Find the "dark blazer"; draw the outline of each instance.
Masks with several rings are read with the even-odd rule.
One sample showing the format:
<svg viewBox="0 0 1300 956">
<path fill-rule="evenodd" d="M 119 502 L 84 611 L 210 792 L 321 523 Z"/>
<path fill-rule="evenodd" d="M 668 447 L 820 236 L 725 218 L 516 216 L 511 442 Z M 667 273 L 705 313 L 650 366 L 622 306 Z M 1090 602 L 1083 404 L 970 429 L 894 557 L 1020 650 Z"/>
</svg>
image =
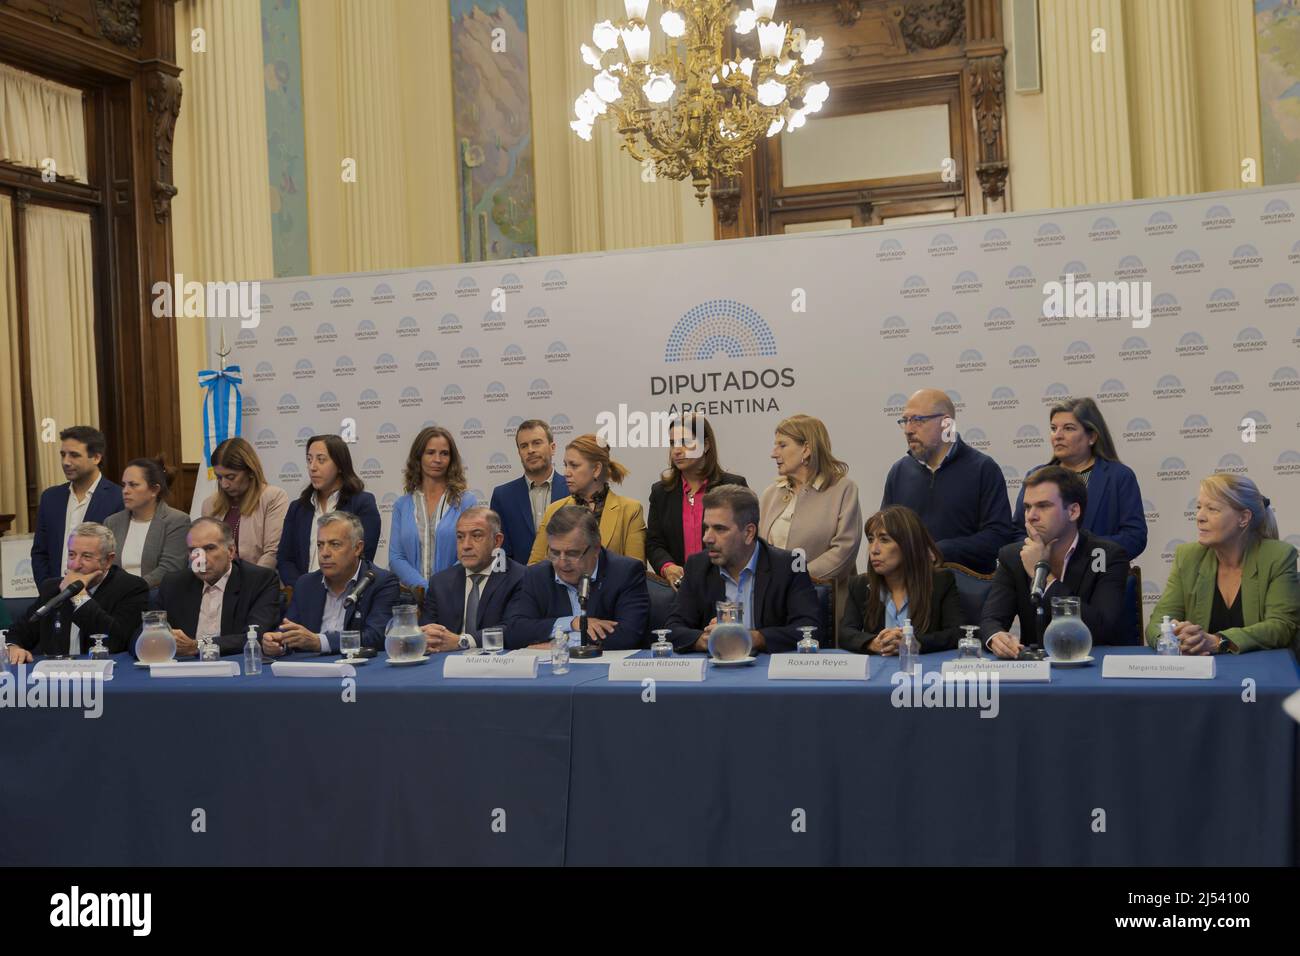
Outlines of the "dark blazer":
<svg viewBox="0 0 1300 956">
<path fill-rule="evenodd" d="M 500 517 L 502 530 L 505 538 L 503 547 L 510 559 L 526 566 L 536 535 L 536 530 L 528 489 L 528 480 L 525 475 L 498 486 L 492 492 L 490 506 Z M 569 491 L 565 477 L 557 469 L 552 476 L 550 503 L 569 496 Z"/>
<path fill-rule="evenodd" d="M 769 653 L 793 651 L 801 637 L 800 626 L 821 627 L 820 606 L 811 578 L 805 570 L 793 571 L 794 554 L 770 545 L 760 539 L 753 594 L 753 629 L 762 632 Z M 671 640 L 679 653 L 686 653 L 699 638 L 703 630 L 715 616 L 715 603 L 726 600 L 725 582 L 719 568 L 711 563 L 706 553 L 698 553 L 688 558 L 684 567 L 685 573 L 677 590 L 667 625 L 672 631 Z M 819 634 L 819 640 L 829 647 L 829 635 Z"/>
<path fill-rule="evenodd" d="M 1043 603 L 1043 630 L 1051 621 L 1051 598 L 1069 596 L 1080 597 L 1080 613 L 1091 634 L 1094 645 L 1128 643 L 1132 627 L 1124 619 L 1126 615 L 1125 589 L 1129 563 L 1123 548 L 1113 542 L 1092 535 L 1081 529 L 1075 552 L 1066 568 L 1064 581 L 1056 581 L 1047 590 Z M 999 551 L 997 568 L 982 610 L 981 637 L 986 646 L 994 633 L 1007 630 L 1018 615 L 1021 625 L 1021 644 L 1037 644 L 1035 610 L 1030 599 L 1031 581 L 1019 557 L 1023 542 L 1012 542 Z M 1104 572 L 1093 571 L 1094 551 L 1100 548 L 1105 552 Z"/>
<path fill-rule="evenodd" d="M 314 500 L 306 504 L 295 498 L 290 504 L 284 521 L 277 561 L 277 567 L 281 581 L 287 585 L 292 585 L 307 572 L 310 552 L 310 536 L 314 518 Z M 336 510 L 349 512 L 359 518 L 364 530 L 364 559 L 372 562 L 377 551 L 381 528 L 381 518 L 374 497 L 370 492 L 363 491 L 350 498 L 340 497 Z"/>
<path fill-rule="evenodd" d="M 359 575 L 364 575 L 368 568 L 374 570 L 376 577 L 372 585 L 368 587 L 355 607 L 345 615 L 343 630 L 361 630 L 361 645 L 383 650 L 386 629 L 399 594 L 399 583 L 396 575 L 363 559 L 360 565 Z M 294 585 L 292 598 L 284 616 L 316 633 L 321 630 L 327 593 L 322 572 L 318 570 L 301 576 Z M 331 647 L 331 653 L 339 654 L 339 647 Z"/>
<path fill-rule="evenodd" d="M 31 621 L 28 614 L 9 631 L 8 640 L 38 655 L 61 655 L 69 653 L 70 627 L 75 623 L 80 630 L 82 654 L 92 647 L 91 635 L 102 633 L 108 635 L 106 645 L 110 653 L 120 653 L 128 650 L 133 634 L 140 630 L 143 612 L 149 609 L 149 590 L 144 580 L 113 565 L 92 596 L 77 609 L 70 600 L 38 622 Z M 61 577 L 51 577 L 41 582 L 37 603 L 31 607 L 33 611 L 60 592 Z M 60 625 L 56 634 L 55 621 Z"/>
<path fill-rule="evenodd" d="M 1140 489 L 1133 470 L 1122 463 L 1096 457 L 1087 486 L 1087 503 L 1081 527 L 1095 536 L 1110 540 L 1123 547 L 1130 561 L 1135 561 L 1146 548 L 1148 532 Z M 1023 484 L 1018 495 L 1013 517 L 1013 524 L 1022 541 L 1026 534 L 1024 519 L 1024 489 Z M 1026 476 L 1038 470 L 1034 468 Z"/>
<path fill-rule="evenodd" d="M 646 646 L 649 604 L 644 562 L 611 552 L 602 546 L 597 561 L 596 574 L 588 604 L 588 617 L 617 621 L 617 625 L 602 646 L 608 650 L 633 649 Z M 555 580 L 555 570 L 548 559 L 526 568 L 516 592 L 507 606 L 505 644 L 507 648 L 518 648 L 549 641 L 555 619 L 572 617 L 572 612 L 567 590 Z"/>
<path fill-rule="evenodd" d="M 464 613 L 466 572 L 464 566 L 458 562 L 431 577 L 425 592 L 425 598 L 420 624 L 437 623 L 456 634 L 469 633 L 481 646 L 481 630 L 487 627 L 504 626 L 506 609 L 518 588 L 525 571 L 525 566 L 508 558 L 505 572 L 491 573 L 481 587 L 477 622 L 466 628 Z"/>
<path fill-rule="evenodd" d="M 961 636 L 962 614 L 955 574 L 949 569 L 935 569 L 932 574 L 931 615 L 933 619 L 930 631 L 914 634 L 922 653 L 955 649 Z M 839 628 L 839 647 L 853 652 L 870 653 L 867 646 L 885 626 L 885 610 L 883 604 L 878 604 L 871 619 L 866 619 L 869 585 L 868 575 L 864 573 L 855 576 L 849 584 L 848 597 Z"/>
<path fill-rule="evenodd" d="M 39 500 L 36 528 L 31 551 L 31 558 L 34 580 L 39 582 L 58 574 L 66 542 L 63 538 L 70 484 L 66 483 L 45 489 Z M 84 520 L 101 523 L 110 515 L 124 508 L 121 487 L 102 476 L 88 506 Z"/>
<path fill-rule="evenodd" d="M 237 558 L 233 563 L 222 601 L 220 633 L 217 643 L 223 655 L 239 653 L 246 643 L 248 626 L 257 625 L 259 637 L 277 627 L 281 621 L 281 595 L 278 575 L 272 570 Z M 158 590 L 155 607 L 167 613 L 169 625 L 195 639 L 205 583 L 188 568 L 165 575 Z"/>
<path fill-rule="evenodd" d="M 649 499 L 649 516 L 647 522 L 647 556 L 651 569 L 658 574 L 667 563 L 684 566 L 685 558 L 685 545 L 682 526 L 683 498 L 680 476 L 671 489 L 665 488 L 661 480 L 657 480 L 651 488 Z M 717 485 L 732 484 L 747 487 L 746 479 L 741 476 L 723 472 Z M 704 491 L 717 486 L 712 484 L 706 487 Z"/>
</svg>

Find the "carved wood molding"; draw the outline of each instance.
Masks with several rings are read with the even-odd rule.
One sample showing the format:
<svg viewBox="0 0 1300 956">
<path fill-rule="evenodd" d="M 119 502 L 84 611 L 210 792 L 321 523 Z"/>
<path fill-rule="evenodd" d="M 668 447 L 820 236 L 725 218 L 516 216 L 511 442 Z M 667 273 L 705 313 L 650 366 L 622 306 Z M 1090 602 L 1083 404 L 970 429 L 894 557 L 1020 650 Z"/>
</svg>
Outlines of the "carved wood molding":
<svg viewBox="0 0 1300 956">
<path fill-rule="evenodd" d="M 95 0 L 95 13 L 97 22 L 102 35 L 112 42 L 134 50 L 142 44 L 141 25 L 141 0 Z"/>
<path fill-rule="evenodd" d="M 738 224 L 741 195 L 741 188 L 737 185 L 718 186 L 714 185 L 711 190 L 711 194 L 716 215 L 720 224 L 725 227 L 734 227 Z"/>
<path fill-rule="evenodd" d="M 971 99 L 975 113 L 977 161 L 976 172 L 986 201 L 1000 201 L 1004 194 L 1008 168 L 1003 131 L 1003 121 L 1005 106 L 1005 80 L 1003 55 L 972 58 L 968 72 Z"/>
<path fill-rule="evenodd" d="M 154 71 L 148 75 L 146 90 L 146 109 L 153 117 L 154 156 L 157 164 L 154 173 L 151 192 L 155 219 L 161 223 L 169 219 L 171 199 L 178 193 L 170 181 L 170 174 L 175 126 L 179 114 L 182 94 L 182 87 L 179 77 L 160 71 Z"/>
<path fill-rule="evenodd" d="M 977 164 L 976 171 L 983 193 L 987 200 L 994 202 L 1000 201 L 1004 195 L 1009 166 L 1006 161 Z"/>
<path fill-rule="evenodd" d="M 911 0 L 905 4 L 905 12 L 900 24 L 905 42 L 911 53 L 919 49 L 932 50 L 954 43 L 963 42 L 965 31 L 965 0 Z"/>
</svg>

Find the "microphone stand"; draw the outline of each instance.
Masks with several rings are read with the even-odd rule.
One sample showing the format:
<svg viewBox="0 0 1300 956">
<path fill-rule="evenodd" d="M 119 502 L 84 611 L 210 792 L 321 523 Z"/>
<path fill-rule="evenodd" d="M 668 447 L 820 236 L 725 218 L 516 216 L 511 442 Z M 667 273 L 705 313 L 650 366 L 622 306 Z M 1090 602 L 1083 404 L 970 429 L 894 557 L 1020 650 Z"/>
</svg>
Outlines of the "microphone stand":
<svg viewBox="0 0 1300 956">
<path fill-rule="evenodd" d="M 579 620 L 580 646 L 571 650 L 570 656 L 574 658 L 585 659 L 597 658 L 603 656 L 603 651 L 599 643 L 591 640 L 588 631 L 588 598 L 580 587 L 578 596 L 580 613 Z"/>
</svg>

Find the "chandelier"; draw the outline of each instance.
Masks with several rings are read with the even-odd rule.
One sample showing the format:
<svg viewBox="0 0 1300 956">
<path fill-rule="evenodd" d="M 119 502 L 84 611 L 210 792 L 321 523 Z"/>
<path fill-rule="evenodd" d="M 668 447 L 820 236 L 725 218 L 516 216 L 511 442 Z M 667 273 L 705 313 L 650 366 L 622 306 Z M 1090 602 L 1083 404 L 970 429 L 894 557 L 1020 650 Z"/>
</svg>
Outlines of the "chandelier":
<svg viewBox="0 0 1300 956">
<path fill-rule="evenodd" d="M 590 142 L 595 121 L 610 116 L 623 139 L 622 147 L 639 163 L 652 162 L 656 175 L 679 181 L 691 178 L 699 204 L 704 205 L 712 176 L 736 176 L 761 136 L 771 137 L 803 127 L 808 115 L 820 110 L 830 92 L 827 82 L 812 83 L 805 70 L 821 56 L 824 43 L 773 19 L 777 0 L 751 0 L 751 8 L 738 9 L 732 0 L 659 0 L 665 9 L 658 24 L 666 40 L 664 53 L 651 56 L 652 30 L 646 19 L 650 0 L 624 0 L 626 20 L 597 22 L 592 32 L 592 45 L 581 44 L 581 57 L 595 72 L 593 84 L 577 98 L 571 129 Z M 734 29 L 736 57 L 726 56 L 727 29 Z M 757 35 L 757 50 L 753 50 L 752 33 Z"/>
</svg>

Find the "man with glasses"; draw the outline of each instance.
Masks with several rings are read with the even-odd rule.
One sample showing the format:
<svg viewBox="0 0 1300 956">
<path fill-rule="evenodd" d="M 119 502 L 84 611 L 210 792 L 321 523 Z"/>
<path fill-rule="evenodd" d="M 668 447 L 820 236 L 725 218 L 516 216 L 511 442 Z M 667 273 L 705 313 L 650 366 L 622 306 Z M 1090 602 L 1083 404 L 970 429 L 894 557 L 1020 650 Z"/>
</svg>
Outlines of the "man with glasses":
<svg viewBox="0 0 1300 956">
<path fill-rule="evenodd" d="M 954 405 L 944 392 L 937 389 L 921 389 L 910 397 L 898 422 L 906 437 L 908 453 L 893 465 L 886 480 L 881 508 L 903 504 L 917 513 L 938 544 L 944 561 L 957 563 L 980 573 L 990 573 L 995 569 L 998 549 L 1016 539 L 1005 480 L 1000 467 L 992 458 L 964 444 L 956 430 Z"/>
<path fill-rule="evenodd" d="M 588 605 L 588 635 L 608 650 L 635 649 L 646 645 L 649 603 L 644 563 L 612 552 L 601 546 L 599 524 L 593 513 L 583 506 L 571 505 L 557 509 L 546 526 L 547 558 L 525 570 L 519 587 L 506 610 L 505 647 L 515 648 L 548 643 L 557 627 L 569 633 L 571 644 L 579 633 L 579 588 L 583 577 L 591 578 Z"/>
<path fill-rule="evenodd" d="M 500 518 L 491 508 L 479 505 L 467 509 L 460 515 L 456 527 L 458 562 L 431 577 L 426 590 L 421 619 L 428 653 L 436 653 L 475 648 L 480 645 L 482 629 L 504 625 L 506 609 L 524 574 L 524 566 L 506 556 Z"/>
</svg>

